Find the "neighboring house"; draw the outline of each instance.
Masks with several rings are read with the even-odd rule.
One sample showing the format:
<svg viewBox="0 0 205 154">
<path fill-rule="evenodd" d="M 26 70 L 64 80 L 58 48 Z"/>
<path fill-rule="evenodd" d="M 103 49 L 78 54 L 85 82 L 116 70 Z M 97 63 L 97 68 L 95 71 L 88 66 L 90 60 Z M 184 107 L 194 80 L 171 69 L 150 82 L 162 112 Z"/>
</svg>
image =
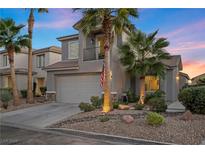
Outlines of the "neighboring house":
<svg viewBox="0 0 205 154">
<path fill-rule="evenodd" d="M 197 76 L 191 79 L 192 81 L 193 86 L 194 85 L 197 84 L 198 80 L 200 79 L 204 79 L 205 77 L 205 73 L 202 74 Z"/>
<path fill-rule="evenodd" d="M 179 88 L 181 89 L 186 85 L 190 85 L 191 83 L 191 81 L 189 75 L 185 73 L 181 72 L 179 72 Z"/>
<path fill-rule="evenodd" d="M 57 62 L 61 60 L 61 49 L 59 47 L 53 46 L 51 46 L 47 48 L 44 48 L 36 50 L 33 51 L 33 71 L 37 73 L 33 76 L 33 83 L 37 84 L 36 85 L 36 89 L 35 93 L 38 95 L 42 95 L 41 94 L 40 88 L 42 87 L 46 87 L 47 73 L 44 69 L 47 66 Z"/>
<path fill-rule="evenodd" d="M 37 50 L 33 50 L 33 80 L 36 84 L 36 92 L 37 94 L 41 94 L 39 88 L 45 86 L 46 79 L 47 75 L 46 71 L 43 70 L 43 68 L 49 65 L 61 60 L 61 49 L 58 47 L 52 46 L 50 47 Z M 16 80 L 18 89 L 19 90 L 27 89 L 27 85 L 28 65 L 28 49 L 21 49 L 21 53 L 15 53 L 14 59 L 15 59 Z M 0 51 L 0 88 L 11 88 L 11 80 L 9 63 L 8 59 L 7 52 L 3 51 Z"/>
<path fill-rule="evenodd" d="M 22 48 L 20 53 L 16 53 L 14 54 L 15 64 L 14 62 L 15 66 L 16 77 L 17 87 L 20 89 L 18 90 L 26 89 L 27 85 L 27 76 L 28 72 L 27 68 L 28 64 L 28 49 L 24 48 Z M 7 52 L 3 50 L 4 51 L 0 51 L 0 88 L 10 88 L 12 87 L 11 82 L 10 67 L 9 63 L 8 56 Z"/>
<path fill-rule="evenodd" d="M 62 61 L 56 63 L 48 66 L 45 68 L 47 71 L 47 91 L 57 92 L 56 93 L 57 102 L 72 103 L 89 102 L 91 96 L 102 96 L 102 89 L 100 86 L 100 73 L 102 72 L 103 60 L 103 51 L 104 37 L 101 29 L 95 29 L 86 37 L 80 29 L 78 34 L 77 34 L 56 38 L 62 43 Z M 139 94 L 139 78 L 137 77 L 133 78 L 126 72 L 125 67 L 123 67 L 119 59 L 118 48 L 123 42 L 126 42 L 128 36 L 124 31 L 121 36 L 115 35 L 113 45 L 112 51 L 110 56 L 112 80 L 111 81 L 111 91 L 117 93 L 119 99 L 123 93 L 129 89 L 131 89 L 137 94 Z M 167 66 L 165 79 L 160 79 L 154 76 L 147 76 L 145 80 L 146 84 L 146 91 L 154 91 L 158 89 L 165 91 L 166 95 L 166 100 L 170 102 L 177 101 L 177 97 L 179 90 L 179 73 L 182 69 L 181 55 L 177 55 L 175 56 L 171 56 L 171 59 L 162 61 Z M 73 27 L 76 28 L 76 23 Z"/>
</svg>

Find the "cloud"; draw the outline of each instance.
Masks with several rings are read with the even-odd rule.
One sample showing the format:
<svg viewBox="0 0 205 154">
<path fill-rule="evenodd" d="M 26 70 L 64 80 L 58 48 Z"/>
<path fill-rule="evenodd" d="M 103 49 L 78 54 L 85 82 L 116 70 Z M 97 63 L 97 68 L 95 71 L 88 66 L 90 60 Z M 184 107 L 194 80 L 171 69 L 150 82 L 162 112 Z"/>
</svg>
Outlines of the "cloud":
<svg viewBox="0 0 205 154">
<path fill-rule="evenodd" d="M 203 73 L 205 73 L 205 61 L 200 60 L 202 61 L 190 60 L 186 60 L 188 61 L 184 61 L 183 66 L 183 72 L 184 72 L 188 73 L 191 78 L 192 78 Z"/>
<path fill-rule="evenodd" d="M 193 32 L 200 31 L 205 29 L 205 20 L 200 20 L 202 21 L 198 21 L 198 22 L 183 26 L 173 31 L 172 31 L 161 35 L 168 38 L 172 38 L 178 36 L 182 35 L 181 36 L 183 37 L 182 33 L 183 34 L 190 35 L 192 31 Z"/>
<path fill-rule="evenodd" d="M 38 28 L 42 28 L 55 29 L 70 28 L 81 18 L 81 14 L 78 12 L 75 13 L 71 10 L 73 9 L 49 9 L 49 12 L 47 16 L 51 17 L 50 18 L 49 20 L 45 21 L 40 21 L 35 23 L 35 27 Z"/>
<path fill-rule="evenodd" d="M 168 47 L 168 50 L 172 53 L 180 53 L 178 52 L 183 53 L 188 52 L 192 52 L 199 49 L 204 49 L 205 51 L 205 41 L 198 41 L 200 42 L 194 41 L 188 41 L 186 42 L 182 42 L 178 43 L 173 46 Z"/>
</svg>

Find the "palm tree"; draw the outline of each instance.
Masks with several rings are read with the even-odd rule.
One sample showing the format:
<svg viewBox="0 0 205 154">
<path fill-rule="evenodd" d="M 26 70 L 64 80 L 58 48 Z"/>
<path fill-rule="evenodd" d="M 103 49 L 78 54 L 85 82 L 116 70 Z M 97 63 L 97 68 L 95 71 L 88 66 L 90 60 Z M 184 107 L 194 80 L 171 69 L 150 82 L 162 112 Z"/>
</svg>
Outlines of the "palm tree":
<svg viewBox="0 0 205 154">
<path fill-rule="evenodd" d="M 27 90 L 28 88 L 27 93 L 27 103 L 34 103 L 33 99 L 32 86 L 32 41 L 33 35 L 34 19 L 34 11 L 37 11 L 39 13 L 43 13 L 48 12 L 48 9 L 42 8 L 37 9 L 31 8 L 30 10 L 28 22 L 28 31 L 29 37 L 31 41 L 30 40 L 30 45 L 28 51 L 28 77 Z"/>
<path fill-rule="evenodd" d="M 81 13 L 82 12 L 83 16 L 82 20 L 76 26 L 80 29 L 87 35 L 98 26 L 102 26 L 102 30 L 104 34 L 104 40 L 105 38 L 104 47 L 104 51 L 105 55 L 104 60 L 105 76 L 104 85 L 104 95 L 103 112 L 107 112 L 111 111 L 112 107 L 112 104 L 110 100 L 110 52 L 112 48 L 112 44 L 114 36 L 114 33 L 119 34 L 124 30 L 128 32 L 134 29 L 134 27 L 130 19 L 131 17 L 136 18 L 138 18 L 138 13 L 137 9 L 125 9 L 127 8 L 119 9 L 104 8 L 100 9 L 93 8 L 91 9 L 80 9 Z M 79 9 L 73 9 L 75 10 L 73 11 L 77 10 Z"/>
<path fill-rule="evenodd" d="M 20 30 L 25 26 L 23 25 L 16 25 L 14 21 L 11 19 L 0 19 L 0 47 L 1 47 L 5 48 L 8 54 L 10 67 L 11 74 L 12 88 L 13 95 L 14 101 L 14 105 L 18 105 L 20 104 L 18 92 L 16 82 L 15 72 L 14 59 L 14 53 L 16 52 L 20 52 L 22 47 L 29 47 L 29 40 L 28 35 L 20 35 Z"/>
<path fill-rule="evenodd" d="M 165 73 L 165 67 L 163 63 L 162 64 L 162 60 L 170 58 L 170 54 L 166 52 L 165 47 L 169 46 L 169 42 L 165 39 L 167 38 L 156 38 L 158 31 L 153 32 L 155 33 L 148 34 L 148 35 L 140 31 L 134 31 L 129 37 L 127 42 L 121 46 L 119 51 L 121 56 L 121 61 L 124 66 L 126 66 L 127 70 L 131 74 L 140 76 L 140 98 L 139 102 L 140 104 L 144 104 L 145 91 L 145 76 L 148 75 L 155 75 L 160 77 L 164 77 Z"/>
</svg>

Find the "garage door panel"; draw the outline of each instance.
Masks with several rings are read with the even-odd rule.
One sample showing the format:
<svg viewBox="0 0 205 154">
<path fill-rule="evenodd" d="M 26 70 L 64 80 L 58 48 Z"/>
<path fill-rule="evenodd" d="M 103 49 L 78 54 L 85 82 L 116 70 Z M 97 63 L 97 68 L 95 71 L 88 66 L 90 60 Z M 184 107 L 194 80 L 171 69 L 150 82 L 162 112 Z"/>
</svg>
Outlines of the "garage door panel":
<svg viewBox="0 0 205 154">
<path fill-rule="evenodd" d="M 99 95 L 101 94 L 101 90 L 99 82 L 100 80 L 100 76 L 98 75 L 70 75 L 68 76 L 60 76 L 56 77 L 56 82 L 57 100 L 58 102 L 69 103 L 79 103 L 83 101 L 85 102 L 89 102 L 90 101 L 90 97 L 95 95 Z"/>
</svg>

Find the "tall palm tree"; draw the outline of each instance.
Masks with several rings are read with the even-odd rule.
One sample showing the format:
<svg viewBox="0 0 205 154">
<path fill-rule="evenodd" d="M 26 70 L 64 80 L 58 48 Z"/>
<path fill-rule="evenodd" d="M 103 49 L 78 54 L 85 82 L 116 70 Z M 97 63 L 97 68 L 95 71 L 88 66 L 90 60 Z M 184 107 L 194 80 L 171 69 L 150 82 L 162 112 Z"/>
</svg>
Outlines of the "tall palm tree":
<svg viewBox="0 0 205 154">
<path fill-rule="evenodd" d="M 32 40 L 33 36 L 34 20 L 35 22 L 34 17 L 34 12 L 37 11 L 39 13 L 43 13 L 48 12 L 48 9 L 43 8 L 39 8 L 37 9 L 31 8 L 30 11 L 28 21 L 28 31 L 29 37 L 31 41 L 30 40 L 30 45 L 28 51 L 28 77 L 27 90 L 28 88 L 27 93 L 27 103 L 34 103 L 33 99 L 32 86 Z"/>
<path fill-rule="evenodd" d="M 160 77 L 164 77 L 165 73 L 165 67 L 163 63 L 162 64 L 162 60 L 167 59 L 171 56 L 170 55 L 165 49 L 169 44 L 169 43 L 166 38 L 156 38 L 158 31 L 153 32 L 155 33 L 148 34 L 148 35 L 140 31 L 134 31 L 129 37 L 127 42 L 121 46 L 119 51 L 121 56 L 121 60 L 122 64 L 126 66 L 128 72 L 135 75 L 139 75 L 140 77 L 140 98 L 139 103 L 144 104 L 145 90 L 145 76 L 148 75 L 155 75 Z"/>
<path fill-rule="evenodd" d="M 99 9 L 94 8 L 90 9 L 80 9 L 83 15 L 81 22 L 76 26 L 80 29 L 87 35 L 98 26 L 102 26 L 102 30 L 104 34 L 104 40 L 105 38 L 104 45 L 104 51 L 105 55 L 104 60 L 105 71 L 104 90 L 104 95 L 103 112 L 109 112 L 112 108 L 112 104 L 110 100 L 110 52 L 112 48 L 112 44 L 114 36 L 114 34 L 120 34 L 124 29 L 127 33 L 128 32 L 134 29 L 134 27 L 130 19 L 133 18 L 138 18 L 138 13 L 137 9 L 125 9 L 127 8 L 117 9 L 105 8 Z M 76 10 L 80 10 L 78 9 L 74 9 L 74 11 Z"/>
<path fill-rule="evenodd" d="M 14 59 L 14 53 L 16 52 L 20 52 L 22 47 L 29 47 L 29 43 L 30 43 L 28 36 L 29 35 L 20 35 L 20 30 L 25 26 L 23 25 L 16 25 L 14 21 L 11 19 L 0 19 L 0 47 L 1 47 L 5 48 L 8 54 L 10 67 L 11 74 L 12 88 L 13 95 L 14 101 L 14 105 L 18 105 L 20 104 L 18 92 L 16 82 L 15 72 Z"/>
</svg>

